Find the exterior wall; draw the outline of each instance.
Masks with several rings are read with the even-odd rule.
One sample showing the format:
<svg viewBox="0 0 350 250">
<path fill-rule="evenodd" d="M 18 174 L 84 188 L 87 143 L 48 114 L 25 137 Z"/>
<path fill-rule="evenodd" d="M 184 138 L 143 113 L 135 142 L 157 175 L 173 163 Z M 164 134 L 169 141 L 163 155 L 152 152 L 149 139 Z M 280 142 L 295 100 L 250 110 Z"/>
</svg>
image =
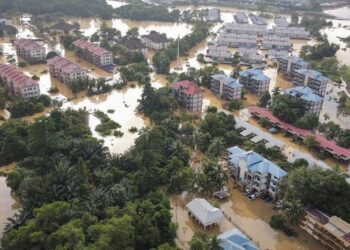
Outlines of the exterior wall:
<svg viewBox="0 0 350 250">
<path fill-rule="evenodd" d="M 328 85 L 328 80 L 320 81 L 307 74 L 299 74 L 298 72 L 294 72 L 293 75 L 293 84 L 297 86 L 307 86 L 311 88 L 315 93 L 321 96 L 324 96 L 326 91 L 327 83 Z"/>
<path fill-rule="evenodd" d="M 291 60 L 285 60 L 281 58 L 279 58 L 278 61 L 278 73 L 282 74 L 286 79 L 291 80 L 296 72 L 294 71 L 302 68 L 308 68 L 303 65 L 296 63 L 295 63 Z"/>
<path fill-rule="evenodd" d="M 240 77 L 240 83 L 246 87 L 248 89 L 254 94 L 256 95 L 260 95 L 264 92 L 269 90 L 269 87 L 270 81 L 259 81 L 255 80 L 250 77 Z"/>
<path fill-rule="evenodd" d="M 218 80 L 214 80 L 214 78 L 211 83 L 211 90 L 217 95 L 225 99 L 232 100 L 236 100 L 241 99 L 242 89 L 242 87 L 232 88 L 231 88 L 226 84 L 223 83 Z"/>
<path fill-rule="evenodd" d="M 37 47 L 30 49 L 25 46 L 21 44 L 15 44 L 17 54 L 23 58 L 29 61 L 34 62 L 41 62 L 45 61 L 46 57 L 46 49 L 43 47 L 39 45 Z"/>
<path fill-rule="evenodd" d="M 39 85 L 34 85 L 32 86 L 26 87 L 18 89 L 16 92 L 16 94 L 21 96 L 23 99 L 27 100 L 33 98 L 39 97 L 40 95 L 40 90 Z"/>
<path fill-rule="evenodd" d="M 179 89 L 178 91 L 174 90 L 173 89 L 173 93 L 175 97 L 180 103 L 184 108 L 191 112 L 200 112 L 202 111 L 202 107 L 203 93 L 195 95 L 188 95 Z"/>
</svg>

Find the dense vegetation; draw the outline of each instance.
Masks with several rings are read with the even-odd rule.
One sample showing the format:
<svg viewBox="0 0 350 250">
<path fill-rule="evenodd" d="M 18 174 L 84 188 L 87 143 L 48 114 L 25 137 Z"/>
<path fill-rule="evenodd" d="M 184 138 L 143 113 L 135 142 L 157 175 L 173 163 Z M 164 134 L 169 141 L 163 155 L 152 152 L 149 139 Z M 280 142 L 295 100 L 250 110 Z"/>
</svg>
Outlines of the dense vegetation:
<svg viewBox="0 0 350 250">
<path fill-rule="evenodd" d="M 107 136 L 113 134 L 117 135 L 118 134 L 122 132 L 116 130 L 121 127 L 121 125 L 110 119 L 107 114 L 106 114 L 101 111 L 95 111 L 94 114 L 99 120 L 100 118 L 100 124 L 96 126 L 95 130 L 101 134 L 103 136 Z"/>
<path fill-rule="evenodd" d="M 316 60 L 320 60 L 326 57 L 334 57 L 336 53 L 339 49 L 339 45 L 332 43 L 331 44 L 326 40 L 322 42 L 322 43 L 311 46 L 312 45 L 304 45 L 301 50 L 300 52 L 300 56 L 304 59 L 309 61 Z"/>
<path fill-rule="evenodd" d="M 159 52 L 156 52 L 152 59 L 153 66 L 155 67 L 157 73 L 165 74 L 169 74 L 170 65 L 171 61 L 176 59 L 178 50 L 178 43 L 179 45 L 179 53 L 181 56 L 186 55 L 187 52 L 198 43 L 205 39 L 209 34 L 210 24 L 205 22 L 196 22 L 193 28 L 191 33 L 185 36 L 179 40 L 174 41 L 170 46 L 164 50 Z"/>
<path fill-rule="evenodd" d="M 328 22 L 324 19 L 319 17 L 313 17 L 303 16 L 303 17 L 300 23 L 300 26 L 305 27 L 309 32 L 319 40 L 323 40 L 324 39 L 321 35 L 320 30 L 323 28 L 328 27 L 332 27 L 332 22 Z"/>
<path fill-rule="evenodd" d="M 121 77 L 124 82 L 135 81 L 136 81 L 140 84 L 145 84 L 150 82 L 150 78 L 149 75 L 150 69 L 147 63 L 148 62 L 143 62 L 139 63 L 136 63 L 121 67 L 119 70 Z"/>
<path fill-rule="evenodd" d="M 329 122 L 327 123 L 322 124 L 318 127 L 318 131 L 322 133 L 329 139 L 335 140 L 337 144 L 341 146 L 346 148 L 350 148 L 350 130 L 348 129 L 342 129 L 339 125 L 334 123 L 335 122 Z"/>
<path fill-rule="evenodd" d="M 341 41 L 345 43 L 346 43 L 346 45 L 349 49 L 350 47 L 350 36 L 344 38 L 340 38 Z"/>
<path fill-rule="evenodd" d="M 108 19 L 112 18 L 113 9 L 103 0 L 9 0 L 2 0 L 0 3 L 0 12 L 16 12 L 29 13 L 34 15 L 47 14 L 56 14 L 68 16 L 77 16 L 86 17 L 97 16 L 101 18 Z"/>
<path fill-rule="evenodd" d="M 125 5 L 120 7 L 115 10 L 116 14 L 120 17 L 134 20 L 138 20 L 142 21 L 142 20 L 165 21 L 174 22 L 179 20 L 180 14 L 179 10 L 174 10 L 170 11 L 165 7 L 161 6 L 149 5 L 142 3 L 136 3 L 138 4 L 133 4 Z"/>
<path fill-rule="evenodd" d="M 49 107 L 51 104 L 51 99 L 49 96 L 45 95 L 41 95 L 40 97 L 31 99 L 26 101 L 27 100 L 19 100 L 14 102 L 10 104 L 9 105 L 7 109 L 11 114 L 11 118 L 17 118 L 30 115 L 44 111 L 45 107 Z"/>
</svg>

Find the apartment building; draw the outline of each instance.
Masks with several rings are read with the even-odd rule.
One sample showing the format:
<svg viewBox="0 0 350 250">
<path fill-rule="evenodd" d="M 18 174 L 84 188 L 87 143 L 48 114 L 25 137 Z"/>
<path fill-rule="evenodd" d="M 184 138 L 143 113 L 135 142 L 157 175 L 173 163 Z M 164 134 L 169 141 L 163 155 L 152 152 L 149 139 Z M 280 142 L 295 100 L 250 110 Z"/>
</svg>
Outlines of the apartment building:
<svg viewBox="0 0 350 250">
<path fill-rule="evenodd" d="M 346 222 L 340 218 L 336 216 L 329 216 L 322 212 L 316 209 L 310 208 L 305 210 L 304 216 L 299 224 L 301 228 L 305 230 L 316 239 L 329 248 L 336 250 L 340 249 L 345 250 L 350 250 L 350 224 Z"/>
<path fill-rule="evenodd" d="M 295 87 L 285 90 L 285 94 L 293 98 L 299 99 L 303 101 L 305 105 L 306 110 L 304 111 L 307 113 L 312 113 L 317 115 L 317 117 L 320 113 L 322 106 L 323 102 L 323 98 L 320 96 L 314 93 L 312 89 L 308 87 L 302 86 L 297 86 L 299 87 Z"/>
<path fill-rule="evenodd" d="M 243 12 L 236 12 L 238 13 L 234 14 L 234 19 L 236 23 L 248 24 L 249 23 L 248 16 Z"/>
<path fill-rule="evenodd" d="M 33 80 L 15 67 L 11 65 L 0 64 L 0 78 L 1 82 L 7 89 L 10 93 L 26 100 L 33 98 L 40 97 L 40 89 L 39 85 L 37 81 Z"/>
<path fill-rule="evenodd" d="M 186 80 L 184 81 L 176 82 L 171 85 L 172 93 L 172 94 L 179 102 L 184 108 L 191 112 L 201 112 L 202 110 L 203 97 L 203 93 L 201 89 L 195 82 Z"/>
<path fill-rule="evenodd" d="M 222 33 L 218 36 L 217 41 L 217 43 L 221 45 L 227 46 L 232 48 L 245 47 L 251 48 L 259 46 L 258 45 L 258 38 L 256 34 L 245 34 L 227 33 Z"/>
<path fill-rule="evenodd" d="M 73 43 L 76 48 L 76 54 L 80 57 L 85 59 L 86 60 L 99 67 L 107 69 L 108 67 L 109 69 L 113 68 L 113 54 L 112 52 L 100 47 L 85 40 L 77 40 Z"/>
<path fill-rule="evenodd" d="M 296 86 L 306 86 L 311 88 L 317 95 L 324 96 L 325 94 L 327 85 L 329 81 L 330 80 L 321 73 L 317 71 L 309 69 L 299 69 L 294 71 L 293 76 L 293 84 Z"/>
<path fill-rule="evenodd" d="M 170 45 L 170 41 L 167 37 L 165 33 L 161 34 L 155 31 L 151 31 L 148 35 L 145 35 L 141 36 L 141 42 L 147 46 L 147 47 L 152 49 L 159 50 L 164 49 Z"/>
<path fill-rule="evenodd" d="M 288 27 L 290 24 L 285 17 L 279 16 L 280 17 L 275 17 L 274 22 L 276 26 L 284 27 Z"/>
<path fill-rule="evenodd" d="M 142 43 L 142 41 L 138 38 L 128 37 L 124 37 L 118 41 L 120 45 L 121 45 L 127 49 L 127 50 L 132 51 L 141 51 L 144 55 L 147 54 L 148 50 L 146 45 Z"/>
<path fill-rule="evenodd" d="M 242 149 L 237 146 L 227 149 L 228 155 L 229 164 L 232 171 L 233 177 L 237 182 L 244 189 L 248 189 L 259 193 L 264 194 L 268 193 L 273 199 L 277 199 L 279 192 L 279 185 L 284 178 L 289 174 L 283 170 L 278 166 L 252 150 L 248 151 Z"/>
<path fill-rule="evenodd" d="M 298 57 L 294 56 L 285 56 L 277 58 L 278 62 L 278 73 L 279 73 L 285 78 L 289 80 L 291 80 L 293 76 L 293 72 L 296 70 L 301 69 L 305 69 L 309 68 L 309 64 L 302 59 Z"/>
<path fill-rule="evenodd" d="M 61 81 L 68 84 L 75 80 L 79 79 L 88 78 L 87 73 L 87 71 L 78 65 L 61 56 L 57 56 L 55 57 L 47 60 L 48 65 L 49 67 L 50 75 L 55 78 L 57 78 Z"/>
<path fill-rule="evenodd" d="M 256 25 L 267 25 L 267 22 L 260 16 L 253 14 L 249 14 L 249 17 L 252 23 Z"/>
<path fill-rule="evenodd" d="M 270 35 L 268 36 L 263 36 L 261 44 L 261 48 L 264 49 L 271 49 L 284 50 L 288 50 L 286 51 L 292 50 L 292 44 L 290 41 L 289 37 L 282 37 L 274 35 Z"/>
<path fill-rule="evenodd" d="M 257 48 L 252 48 L 240 47 L 238 52 L 239 52 L 241 63 L 246 64 L 259 64 L 264 62 L 264 56 L 260 55 L 258 52 Z"/>
<path fill-rule="evenodd" d="M 281 37 L 288 37 L 292 39 L 301 39 L 306 40 L 311 39 L 310 32 L 304 29 L 306 28 L 302 27 L 295 27 L 291 26 L 287 27 L 279 26 L 274 26 L 273 29 L 274 34 Z"/>
<path fill-rule="evenodd" d="M 226 23 L 223 28 L 227 33 L 245 34 L 261 36 L 268 35 L 269 33 L 269 31 L 267 29 L 267 25 L 248 24 L 236 23 Z"/>
<path fill-rule="evenodd" d="M 37 42 L 33 40 L 29 39 L 16 39 L 14 43 L 16 48 L 17 55 L 33 63 L 37 63 L 44 62 L 46 58 L 46 51 L 45 47 L 41 45 Z"/>
<path fill-rule="evenodd" d="M 207 56 L 217 62 L 222 63 L 231 63 L 233 55 L 232 54 L 228 48 L 227 46 L 217 45 L 210 45 L 208 48 L 207 52 Z"/>
<path fill-rule="evenodd" d="M 261 70 L 252 68 L 254 69 L 250 69 L 243 71 L 239 72 L 239 83 L 243 85 L 245 88 L 249 89 L 252 93 L 256 95 L 260 95 L 265 92 L 269 90 L 270 81 L 271 79 L 270 78 L 263 74 Z"/>
<path fill-rule="evenodd" d="M 238 100 L 242 98 L 242 88 L 243 86 L 237 82 L 237 80 L 226 75 L 222 74 L 216 74 L 211 76 L 212 80 L 211 81 L 211 90 L 217 95 L 222 98 L 229 100 Z"/>
<path fill-rule="evenodd" d="M 221 16 L 220 9 L 214 8 L 210 9 L 208 9 L 208 14 L 207 12 L 206 20 L 212 22 L 216 22 L 221 21 Z"/>
<path fill-rule="evenodd" d="M 271 59 L 276 59 L 280 57 L 287 57 L 289 53 L 289 51 L 283 50 L 269 49 L 267 53 L 270 60 Z"/>
</svg>

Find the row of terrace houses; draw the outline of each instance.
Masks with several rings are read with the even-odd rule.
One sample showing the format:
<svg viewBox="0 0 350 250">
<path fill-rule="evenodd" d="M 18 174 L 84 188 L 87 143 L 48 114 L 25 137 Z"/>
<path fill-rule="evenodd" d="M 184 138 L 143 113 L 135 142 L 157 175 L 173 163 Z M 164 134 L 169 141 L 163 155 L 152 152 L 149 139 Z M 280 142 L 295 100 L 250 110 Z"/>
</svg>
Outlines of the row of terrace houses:
<svg viewBox="0 0 350 250">
<path fill-rule="evenodd" d="M 246 88 L 256 95 L 260 95 L 265 92 L 269 90 L 270 81 L 271 79 L 265 75 L 264 75 L 260 69 L 256 69 L 252 68 L 244 71 L 239 72 L 239 82 Z"/>
<path fill-rule="evenodd" d="M 37 81 L 33 80 L 15 67 L 11 65 L 0 64 L 0 78 L 3 85 L 7 88 L 9 92 L 26 100 L 33 98 L 40 97 L 40 89 L 39 85 Z"/>
<path fill-rule="evenodd" d="M 29 39 L 18 39 L 14 42 L 17 54 L 18 55 L 26 60 L 27 60 L 34 63 L 37 62 L 44 62 L 46 58 L 46 51 L 45 47 L 41 45 L 37 42 L 33 40 Z"/>
<path fill-rule="evenodd" d="M 113 54 L 112 52 L 100 47 L 85 40 L 77 40 L 73 43 L 77 50 L 77 55 L 85 59 L 95 65 L 99 67 L 104 68 L 111 67 L 113 64 Z"/>
<path fill-rule="evenodd" d="M 310 32 L 304 29 L 306 28 L 302 27 L 294 27 L 290 26 L 288 27 L 278 26 L 274 26 L 273 29 L 273 33 L 278 36 L 284 37 L 288 37 L 292 39 L 311 39 Z"/>
<path fill-rule="evenodd" d="M 87 71 L 78 65 L 61 56 L 57 56 L 55 57 L 47 60 L 49 68 L 49 71 L 52 77 L 57 78 L 61 81 L 68 84 L 75 80 L 87 78 Z"/>
<path fill-rule="evenodd" d="M 281 182 L 288 174 L 278 166 L 272 162 L 268 160 L 259 154 L 253 151 L 246 151 L 242 149 L 237 146 L 227 149 L 229 162 L 232 171 L 233 177 L 242 187 L 244 189 L 248 189 L 259 193 L 264 194 L 268 193 L 273 199 L 277 198 L 279 194 L 279 185 Z"/>
<path fill-rule="evenodd" d="M 234 14 L 234 19 L 236 23 L 240 23 L 247 24 L 249 23 L 248 16 L 243 12 L 236 12 L 238 13 Z"/>
<path fill-rule="evenodd" d="M 290 41 L 289 37 L 282 37 L 274 35 L 271 35 L 267 36 L 263 36 L 261 44 L 262 45 L 262 49 L 270 49 L 287 50 L 291 50 L 292 48 L 292 44 Z"/>
<path fill-rule="evenodd" d="M 260 16 L 253 14 L 249 14 L 250 19 L 253 24 L 260 25 L 267 25 L 266 21 Z"/>
<path fill-rule="evenodd" d="M 242 34 L 230 33 L 220 33 L 220 34 L 217 39 L 217 43 L 221 45 L 223 45 L 234 48 L 243 47 L 257 47 L 258 43 L 258 39 L 257 35 Z"/>
<path fill-rule="evenodd" d="M 257 48 L 251 48 L 241 47 L 239 48 L 239 52 L 240 58 L 242 63 L 249 64 L 258 64 L 263 62 L 264 60 L 264 56 L 260 55 L 258 52 Z"/>
<path fill-rule="evenodd" d="M 323 98 L 320 96 L 314 93 L 312 89 L 308 87 L 302 86 L 299 86 L 288 89 L 285 90 L 285 94 L 293 98 L 301 100 L 304 104 L 306 113 L 314 114 L 318 116 L 320 116 L 319 115 L 321 111 L 323 102 Z"/>
<path fill-rule="evenodd" d="M 232 54 L 228 48 L 227 46 L 217 45 L 211 45 L 208 47 L 207 54 L 209 58 L 211 58 L 216 61 L 222 63 L 231 63 L 233 55 Z"/>
<path fill-rule="evenodd" d="M 215 94 L 224 99 L 231 100 L 237 100 L 242 98 L 242 88 L 243 86 L 237 82 L 237 80 L 226 75 L 222 74 L 216 74 L 211 76 L 212 79 L 211 84 L 211 89 Z"/>
<path fill-rule="evenodd" d="M 269 31 L 267 29 L 267 25 L 246 24 L 236 23 L 226 23 L 223 28 L 223 30 L 227 33 L 245 34 L 261 36 L 268 35 L 269 33 Z"/>
</svg>

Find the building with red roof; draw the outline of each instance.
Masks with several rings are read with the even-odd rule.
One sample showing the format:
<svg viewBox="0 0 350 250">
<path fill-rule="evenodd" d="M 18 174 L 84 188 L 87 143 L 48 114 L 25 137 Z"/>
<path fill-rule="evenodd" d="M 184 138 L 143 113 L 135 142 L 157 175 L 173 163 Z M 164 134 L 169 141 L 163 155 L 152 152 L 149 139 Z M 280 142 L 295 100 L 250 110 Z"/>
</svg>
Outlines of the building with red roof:
<svg viewBox="0 0 350 250">
<path fill-rule="evenodd" d="M 77 54 L 80 58 L 81 57 L 99 67 L 104 68 L 109 67 L 114 64 L 113 63 L 113 56 L 112 52 L 100 47 L 85 40 L 78 40 L 73 43 L 77 49 Z"/>
<path fill-rule="evenodd" d="M 46 58 L 46 51 L 45 47 L 41 45 L 37 42 L 33 40 L 29 39 L 16 39 L 14 43 L 15 45 L 17 54 L 23 58 L 31 62 L 44 62 Z"/>
<path fill-rule="evenodd" d="M 267 119 L 272 125 L 279 128 L 284 131 L 289 133 L 298 138 L 303 139 L 311 135 L 315 137 L 315 139 L 319 142 L 320 146 L 319 147 L 323 150 L 331 154 L 334 158 L 339 159 L 346 161 L 350 160 L 350 149 L 345 148 L 338 145 L 336 143 L 334 140 L 328 140 L 324 135 L 320 134 L 314 134 L 312 131 L 295 127 L 291 124 L 285 122 L 274 116 L 268 109 L 256 106 L 249 106 L 248 109 L 251 115 L 255 117 Z"/>
<path fill-rule="evenodd" d="M 171 85 L 172 93 L 175 98 L 179 101 L 182 106 L 191 112 L 201 112 L 202 110 L 203 96 L 203 92 L 201 88 L 193 81 L 186 80 L 184 81 L 176 82 Z"/>
<path fill-rule="evenodd" d="M 50 73 L 52 77 L 57 78 L 61 81 L 65 83 L 71 83 L 73 80 L 87 78 L 87 71 L 78 65 L 61 56 L 57 56 L 55 57 L 47 60 L 47 61 L 49 68 Z"/>
<path fill-rule="evenodd" d="M 12 65 L 10 65 L 0 64 L 0 78 L 1 82 L 5 85 L 9 92 L 26 100 L 33 98 L 39 97 L 40 95 L 40 89 L 39 85 L 37 81 L 35 81 Z"/>
</svg>

